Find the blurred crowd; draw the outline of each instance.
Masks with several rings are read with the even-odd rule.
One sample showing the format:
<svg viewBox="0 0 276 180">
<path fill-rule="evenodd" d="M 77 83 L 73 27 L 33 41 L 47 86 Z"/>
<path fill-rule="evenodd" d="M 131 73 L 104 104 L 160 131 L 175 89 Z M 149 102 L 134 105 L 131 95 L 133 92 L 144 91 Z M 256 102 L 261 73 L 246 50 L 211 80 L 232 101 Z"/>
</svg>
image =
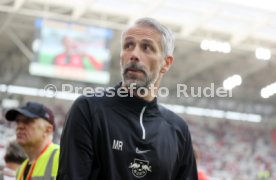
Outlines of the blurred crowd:
<svg viewBox="0 0 276 180">
<path fill-rule="evenodd" d="M 276 146 L 273 142 L 270 129 L 260 124 L 234 122 L 227 120 L 213 120 L 208 118 L 202 119 L 194 117 L 186 119 L 188 123 L 192 136 L 193 142 L 199 149 L 201 156 L 198 168 L 204 170 L 210 180 L 268 180 L 276 179 Z M 4 161 L 5 147 L 8 142 L 15 139 L 15 124 L 5 121 L 4 116 L 0 116 L 0 170 L 4 165 Z M 54 136 L 54 142 L 59 143 L 66 112 L 61 105 L 54 107 L 57 127 Z"/>
<path fill-rule="evenodd" d="M 226 180 L 239 180 L 276 179 L 276 146 L 272 143 L 271 130 L 268 128 L 260 124 L 235 122 L 227 120 L 219 121 L 210 123 L 211 119 L 205 119 L 195 120 L 193 117 L 193 120 L 188 120 L 189 127 L 191 131 L 193 142 L 195 144 L 199 147 L 201 154 L 201 159 L 199 165 L 199 167 L 204 169 L 206 173 L 211 179 Z"/>
</svg>

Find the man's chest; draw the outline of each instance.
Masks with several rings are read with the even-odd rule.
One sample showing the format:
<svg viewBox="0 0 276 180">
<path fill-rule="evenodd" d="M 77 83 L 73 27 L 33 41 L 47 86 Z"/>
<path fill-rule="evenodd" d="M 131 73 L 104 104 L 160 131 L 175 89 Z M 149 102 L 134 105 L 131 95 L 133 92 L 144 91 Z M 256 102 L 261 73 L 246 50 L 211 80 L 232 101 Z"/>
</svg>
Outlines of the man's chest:
<svg viewBox="0 0 276 180">
<path fill-rule="evenodd" d="M 111 119 L 105 119 L 100 131 L 101 135 L 100 143 L 97 144 L 98 152 L 103 152 L 104 157 L 101 157 L 103 165 L 110 169 L 114 169 L 121 174 L 127 174 L 127 177 L 132 176 L 138 178 L 146 176 L 153 177 L 159 176 L 163 174 L 164 177 L 170 177 L 173 169 L 177 164 L 179 157 L 179 148 L 176 134 L 168 124 L 160 122 L 158 124 L 156 121 L 161 120 L 156 117 L 150 117 L 144 116 L 143 122 L 142 126 L 139 117 L 131 116 L 111 115 L 113 116 L 106 116 Z"/>
</svg>

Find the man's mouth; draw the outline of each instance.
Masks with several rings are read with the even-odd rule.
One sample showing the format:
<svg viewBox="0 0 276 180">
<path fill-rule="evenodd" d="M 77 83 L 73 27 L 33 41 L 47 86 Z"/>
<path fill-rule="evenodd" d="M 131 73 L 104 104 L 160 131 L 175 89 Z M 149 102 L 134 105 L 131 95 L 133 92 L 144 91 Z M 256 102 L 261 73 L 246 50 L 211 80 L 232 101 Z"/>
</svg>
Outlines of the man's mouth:
<svg viewBox="0 0 276 180">
<path fill-rule="evenodd" d="M 21 137 L 24 136 L 24 133 L 22 132 L 20 132 L 16 134 L 17 137 Z"/>
<path fill-rule="evenodd" d="M 131 72 L 136 73 L 141 73 L 145 74 L 145 73 L 142 69 L 132 68 L 126 68 L 125 73 Z"/>
<path fill-rule="evenodd" d="M 127 67 L 126 72 L 131 71 L 136 72 L 140 72 L 142 71 L 136 68 L 128 68 Z"/>
</svg>

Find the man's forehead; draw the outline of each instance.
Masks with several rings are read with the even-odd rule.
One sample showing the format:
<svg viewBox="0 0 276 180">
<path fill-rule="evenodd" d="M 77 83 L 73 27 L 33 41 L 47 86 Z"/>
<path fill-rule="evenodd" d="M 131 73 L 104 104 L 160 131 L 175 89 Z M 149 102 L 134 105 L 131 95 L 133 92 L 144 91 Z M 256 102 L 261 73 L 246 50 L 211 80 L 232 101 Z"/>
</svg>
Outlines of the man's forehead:
<svg viewBox="0 0 276 180">
<path fill-rule="evenodd" d="M 126 30 L 124 34 L 124 38 L 125 40 L 131 38 L 137 38 L 137 37 L 150 40 L 151 41 L 156 40 L 160 41 L 161 37 L 161 36 L 160 32 L 153 28 L 153 27 L 137 25 L 135 26 L 133 26 Z"/>
<path fill-rule="evenodd" d="M 139 39 L 139 41 L 146 43 L 154 43 L 154 40 L 153 39 L 144 37 L 144 38 Z M 137 38 L 133 36 L 126 36 L 124 40 L 126 41 L 130 41 L 138 39 Z"/>
</svg>

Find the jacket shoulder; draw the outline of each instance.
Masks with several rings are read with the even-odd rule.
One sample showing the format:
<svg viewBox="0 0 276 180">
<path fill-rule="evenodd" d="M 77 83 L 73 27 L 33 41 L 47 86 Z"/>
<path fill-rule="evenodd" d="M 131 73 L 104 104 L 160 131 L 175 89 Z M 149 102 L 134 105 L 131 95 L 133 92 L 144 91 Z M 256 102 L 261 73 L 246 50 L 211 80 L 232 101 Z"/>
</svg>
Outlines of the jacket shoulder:
<svg viewBox="0 0 276 180">
<path fill-rule="evenodd" d="M 188 132 L 188 126 L 185 120 L 178 115 L 162 105 L 159 105 L 159 109 L 163 118 L 164 118 L 164 120 L 176 129 L 186 133 Z"/>
<path fill-rule="evenodd" d="M 108 106 L 110 104 L 112 104 L 113 100 L 112 94 L 110 95 L 109 93 L 111 92 L 107 91 L 102 91 L 104 92 L 89 94 L 80 96 L 75 100 L 74 104 L 77 104 L 81 106 L 89 105 L 90 106 L 94 106 L 94 107 L 103 105 Z"/>
</svg>

